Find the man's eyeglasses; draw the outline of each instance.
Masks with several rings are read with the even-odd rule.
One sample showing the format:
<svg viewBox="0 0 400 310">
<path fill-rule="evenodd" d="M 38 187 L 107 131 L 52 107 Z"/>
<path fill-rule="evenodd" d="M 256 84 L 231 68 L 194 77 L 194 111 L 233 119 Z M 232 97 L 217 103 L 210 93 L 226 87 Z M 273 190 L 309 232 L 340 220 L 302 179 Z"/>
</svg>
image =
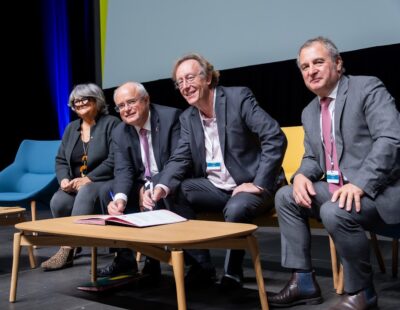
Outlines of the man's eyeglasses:
<svg viewBox="0 0 400 310">
<path fill-rule="evenodd" d="M 87 105 L 91 100 L 95 100 L 94 99 L 93 97 L 84 97 L 80 98 L 77 98 L 72 101 L 73 107 L 79 107 Z"/>
<path fill-rule="evenodd" d="M 126 103 L 115 104 L 117 105 L 114 107 L 115 111 L 119 113 L 120 112 L 128 108 L 133 106 L 137 103 L 141 101 L 144 98 L 142 97 L 138 97 L 140 98 L 135 98 L 127 100 Z"/>
<path fill-rule="evenodd" d="M 201 72 L 197 74 L 189 74 L 185 76 L 186 77 L 180 79 L 175 82 L 175 87 L 178 89 L 182 89 L 184 86 L 184 82 L 186 82 L 188 84 L 193 84 L 197 76 L 202 75 L 202 72 Z"/>
</svg>

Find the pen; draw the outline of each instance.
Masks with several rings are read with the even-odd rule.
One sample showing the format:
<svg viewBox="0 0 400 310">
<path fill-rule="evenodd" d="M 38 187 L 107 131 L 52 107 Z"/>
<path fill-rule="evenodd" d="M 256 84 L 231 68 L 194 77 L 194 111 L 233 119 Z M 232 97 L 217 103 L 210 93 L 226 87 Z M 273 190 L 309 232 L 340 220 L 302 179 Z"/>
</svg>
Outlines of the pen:
<svg viewBox="0 0 400 310">
<path fill-rule="evenodd" d="M 149 190 L 150 188 L 151 195 L 153 195 L 154 190 L 153 186 L 153 182 L 150 182 L 149 188 L 150 186 Z"/>
<path fill-rule="evenodd" d="M 152 182 L 148 179 L 145 184 L 145 189 L 150 190 L 151 195 L 153 195 L 153 182 Z M 144 212 L 148 211 L 152 211 L 153 209 L 148 208 L 144 207 L 143 210 Z"/>
<path fill-rule="evenodd" d="M 109 195 L 112 200 L 113 202 L 114 200 L 114 195 L 112 191 L 110 189 L 109 194 Z"/>
</svg>

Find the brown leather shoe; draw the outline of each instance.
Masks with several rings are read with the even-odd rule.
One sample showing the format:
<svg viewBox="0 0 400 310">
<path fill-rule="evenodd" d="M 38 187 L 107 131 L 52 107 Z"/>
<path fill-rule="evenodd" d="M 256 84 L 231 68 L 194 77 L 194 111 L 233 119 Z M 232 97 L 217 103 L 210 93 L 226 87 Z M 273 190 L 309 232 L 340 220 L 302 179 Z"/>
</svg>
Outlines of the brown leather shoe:
<svg viewBox="0 0 400 310">
<path fill-rule="evenodd" d="M 376 294 L 374 290 L 370 288 L 371 289 L 365 289 L 354 295 L 347 295 L 341 298 L 341 300 L 335 305 L 328 310 L 363 310 L 372 309 L 377 307 L 377 298 Z"/>
<path fill-rule="evenodd" d="M 284 288 L 278 293 L 268 293 L 268 302 L 271 307 L 276 307 L 280 308 L 289 307 L 296 305 L 305 304 L 320 304 L 322 300 L 320 287 L 316 281 L 314 272 L 310 273 L 293 273 L 291 278 Z"/>
</svg>

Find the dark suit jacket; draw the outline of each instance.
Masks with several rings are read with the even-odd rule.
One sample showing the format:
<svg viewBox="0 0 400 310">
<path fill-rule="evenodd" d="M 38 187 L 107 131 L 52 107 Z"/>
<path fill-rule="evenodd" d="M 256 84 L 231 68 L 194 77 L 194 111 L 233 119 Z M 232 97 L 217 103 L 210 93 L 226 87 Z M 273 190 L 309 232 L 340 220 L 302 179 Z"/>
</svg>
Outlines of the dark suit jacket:
<svg viewBox="0 0 400 310">
<path fill-rule="evenodd" d="M 395 101 L 387 91 L 382 82 L 375 77 L 355 76 L 343 76 L 340 81 L 335 106 L 335 136 L 340 170 L 349 182 L 359 187 L 371 198 L 375 200 L 379 214 L 386 223 L 391 224 L 400 223 L 400 117 L 395 105 Z M 300 169 L 295 173 L 301 173 L 313 181 L 319 180 L 324 176 L 325 170 L 324 152 L 320 134 L 320 105 L 317 97 L 303 110 L 302 119 L 305 132 L 305 152 Z"/>
<path fill-rule="evenodd" d="M 113 187 L 114 193 L 123 193 L 129 196 L 129 193 L 139 184 L 144 182 L 140 179 L 143 174 L 145 169 L 142 162 L 139 137 L 134 127 L 123 122 L 114 129 L 112 136 L 113 140 L 114 162 L 115 167 L 114 172 L 115 177 Z M 159 171 L 163 169 L 165 164 L 176 147 L 179 137 L 180 126 L 179 121 L 180 110 L 151 103 L 150 105 L 151 117 L 151 125 L 152 145 L 157 166 Z M 153 176 L 153 181 L 156 182 L 158 176 Z"/>
<path fill-rule="evenodd" d="M 100 115 L 95 125 L 91 127 L 91 136 L 88 148 L 88 161 L 89 173 L 86 175 L 94 182 L 112 179 L 113 175 L 113 165 L 108 160 L 111 144 L 111 133 L 115 126 L 117 126 L 120 121 L 117 117 L 109 115 Z M 78 119 L 71 122 L 66 128 L 62 138 L 62 142 L 59 148 L 56 158 L 56 173 L 59 184 L 63 178 L 73 179 L 71 164 L 71 157 L 73 149 L 80 138 L 80 128 L 82 120 Z"/>
<path fill-rule="evenodd" d="M 216 97 L 215 110 L 220 144 L 226 167 L 235 181 L 239 185 L 245 182 L 251 182 L 267 190 L 272 194 L 276 189 L 278 183 L 285 179 L 281 167 L 286 145 L 286 139 L 277 122 L 268 115 L 258 104 L 251 91 L 244 87 L 220 87 L 216 87 Z M 187 172 L 191 172 L 193 177 L 206 177 L 206 157 L 204 132 L 202 127 L 198 109 L 194 107 L 190 107 L 182 113 L 180 118 L 181 126 L 181 137 L 177 148 L 160 177 L 159 183 L 167 185 L 174 192 L 180 180 L 184 179 Z"/>
</svg>

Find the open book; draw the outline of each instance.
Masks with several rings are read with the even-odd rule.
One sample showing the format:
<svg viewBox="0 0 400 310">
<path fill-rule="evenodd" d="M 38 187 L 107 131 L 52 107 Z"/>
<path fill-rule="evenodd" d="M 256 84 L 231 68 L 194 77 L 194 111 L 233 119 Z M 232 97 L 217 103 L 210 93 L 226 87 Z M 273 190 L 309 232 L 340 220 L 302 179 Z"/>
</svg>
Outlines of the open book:
<svg viewBox="0 0 400 310">
<path fill-rule="evenodd" d="M 75 223 L 82 224 L 104 225 L 109 224 L 115 224 L 138 227 L 144 227 L 160 225 L 180 222 L 187 221 L 187 219 L 176 214 L 168 210 L 157 210 L 146 212 L 141 212 L 129 214 L 117 215 L 118 216 L 102 215 L 94 216 L 87 218 L 82 218 L 75 221 Z"/>
</svg>

